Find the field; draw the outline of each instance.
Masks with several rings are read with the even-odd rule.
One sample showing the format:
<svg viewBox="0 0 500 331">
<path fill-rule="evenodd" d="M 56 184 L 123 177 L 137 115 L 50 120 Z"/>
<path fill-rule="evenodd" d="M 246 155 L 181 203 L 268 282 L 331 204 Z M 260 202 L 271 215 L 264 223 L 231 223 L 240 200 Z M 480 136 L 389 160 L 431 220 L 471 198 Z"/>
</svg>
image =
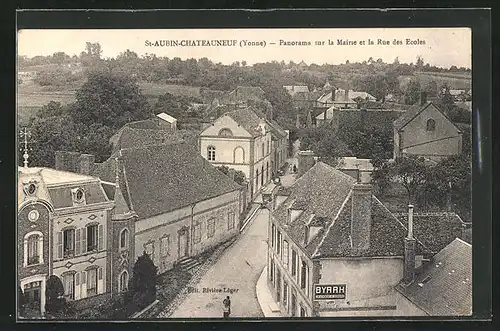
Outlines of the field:
<svg viewBox="0 0 500 331">
<path fill-rule="evenodd" d="M 66 85 L 58 87 L 54 86 L 48 86 L 42 87 L 29 79 L 18 86 L 17 110 L 20 124 L 23 125 L 31 117 L 35 116 L 35 112 L 51 101 L 59 102 L 62 104 L 68 104 L 75 101 L 75 92 L 83 82 L 78 82 L 71 85 Z M 200 98 L 200 88 L 190 86 L 143 82 L 139 84 L 142 92 L 147 98 L 149 103 L 153 106 L 156 102 L 158 97 L 168 92 L 174 95 L 179 95 Z"/>
<path fill-rule="evenodd" d="M 401 88 L 403 87 L 412 79 L 418 78 L 422 86 L 425 86 L 428 82 L 433 81 L 437 82 L 438 87 L 446 83 L 450 86 L 451 89 L 471 89 L 471 75 L 463 73 L 445 73 L 423 72 L 421 73 L 415 73 L 415 76 L 399 76 Z"/>
</svg>

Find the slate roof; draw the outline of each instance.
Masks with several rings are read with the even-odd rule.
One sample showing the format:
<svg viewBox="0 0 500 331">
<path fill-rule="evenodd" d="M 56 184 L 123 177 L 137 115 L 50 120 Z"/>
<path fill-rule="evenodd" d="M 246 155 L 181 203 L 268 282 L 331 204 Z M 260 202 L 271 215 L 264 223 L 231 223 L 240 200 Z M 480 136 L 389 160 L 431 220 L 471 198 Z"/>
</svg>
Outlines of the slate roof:
<svg viewBox="0 0 500 331">
<path fill-rule="evenodd" d="M 186 143 L 179 143 L 125 149 L 116 152 L 105 162 L 96 167 L 95 175 L 108 182 L 115 182 L 116 170 L 115 157 L 119 158 L 119 185 L 124 198 L 130 208 L 142 219 L 166 213 L 207 199 L 216 197 L 242 188 L 213 166 L 201 156 L 196 148 Z"/>
<path fill-rule="evenodd" d="M 283 228 L 296 244 L 303 248 L 306 253 L 313 257 L 326 258 L 404 256 L 404 238 L 407 233 L 407 223 L 406 216 L 396 217 L 374 196 L 372 196 L 372 218 L 369 249 L 361 251 L 351 249 L 350 233 L 351 229 L 351 194 L 356 181 L 351 177 L 319 161 L 291 186 L 287 188 L 279 189 L 277 194 L 287 196 L 286 200 L 272 213 L 273 217 Z M 431 256 L 451 242 L 456 237 L 461 235 L 462 222 L 458 216 L 447 214 L 445 215 L 414 217 L 414 236 L 417 242 L 416 255 Z M 319 217 L 326 221 L 325 227 L 308 243 L 304 244 L 306 226 L 310 220 Z M 303 207 L 303 211 L 297 219 L 287 225 L 288 209 L 292 207 L 298 208 L 298 203 Z"/>
<path fill-rule="evenodd" d="M 48 198 L 55 209 L 73 207 L 72 189 L 80 188 L 84 190 L 86 205 L 108 202 L 109 200 L 98 178 L 90 176 L 47 168 L 27 168 L 18 167 L 19 182 L 32 178 L 40 182 L 40 185 L 44 187 L 37 191 L 43 194 L 45 190 L 48 192 Z M 23 198 L 22 185 L 19 185 L 19 190 L 18 195 L 20 198 L 18 202 L 23 202 Z"/>
<path fill-rule="evenodd" d="M 407 287 L 400 285 L 396 289 L 430 316 L 470 316 L 472 313 L 472 246 L 469 244 L 457 238 L 435 255 L 431 263 L 427 264 L 417 275 L 415 280 L 411 285 Z"/>
<path fill-rule="evenodd" d="M 253 108 L 247 107 L 239 109 L 229 112 L 225 114 L 234 120 L 234 121 L 242 127 L 254 137 L 260 136 L 262 133 L 258 126 L 264 121 L 254 112 Z"/>
</svg>

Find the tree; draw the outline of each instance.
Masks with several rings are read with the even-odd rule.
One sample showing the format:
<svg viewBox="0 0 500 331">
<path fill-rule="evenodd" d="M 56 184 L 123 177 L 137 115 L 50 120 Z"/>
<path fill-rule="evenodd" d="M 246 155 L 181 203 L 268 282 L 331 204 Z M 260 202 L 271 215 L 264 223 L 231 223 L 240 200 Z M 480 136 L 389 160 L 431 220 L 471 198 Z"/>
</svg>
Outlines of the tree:
<svg viewBox="0 0 500 331">
<path fill-rule="evenodd" d="M 68 63 L 70 60 L 71 59 L 70 56 L 63 52 L 57 52 L 52 55 L 52 59 L 53 63 L 60 65 L 64 63 Z"/>
<path fill-rule="evenodd" d="M 405 88 L 404 94 L 405 102 L 406 104 L 411 105 L 412 105 L 418 102 L 420 97 L 421 86 L 419 81 L 417 80 L 411 79 Z"/>
<path fill-rule="evenodd" d="M 83 66 L 90 67 L 94 65 L 101 60 L 102 50 L 101 46 L 98 42 L 94 43 L 90 42 L 86 42 L 85 51 L 80 54 L 80 60 Z"/>
<path fill-rule="evenodd" d="M 246 179 L 246 176 L 244 172 L 237 170 L 232 169 L 234 172 L 234 176 L 233 180 L 240 185 L 243 185 Z M 226 166 L 222 165 L 223 166 L 218 166 L 217 169 L 226 175 L 228 175 L 229 177 L 230 168 Z"/>
<path fill-rule="evenodd" d="M 427 83 L 424 89 L 428 96 L 431 97 L 436 97 L 438 94 L 438 88 L 437 83 L 433 80 L 428 82 Z"/>
<path fill-rule="evenodd" d="M 130 281 L 129 288 L 129 294 L 131 299 L 139 309 L 143 309 L 156 299 L 157 268 L 154 264 L 150 256 L 144 251 L 142 255 L 138 257 L 133 268 L 133 275 Z"/>
<path fill-rule="evenodd" d="M 45 105 L 37 112 L 37 116 L 41 118 L 44 118 L 56 116 L 62 116 L 66 114 L 68 110 L 66 106 L 65 108 L 60 102 L 53 101 L 51 101 Z"/>
<path fill-rule="evenodd" d="M 103 125 L 115 130 L 121 127 L 128 122 L 146 119 L 151 116 L 151 110 L 144 95 L 142 95 L 137 81 L 129 77 L 109 73 L 99 72 L 90 72 L 87 81 L 77 90 L 75 106 L 71 110 L 71 115 L 75 121 L 89 126 L 95 123 Z"/>
<path fill-rule="evenodd" d="M 78 138 L 76 127 L 70 116 L 51 116 L 53 117 L 35 118 L 29 128 L 31 135 L 31 146 L 32 150 L 29 153 L 29 164 L 41 167 L 54 167 L 55 161 L 55 152 L 59 150 L 74 151 L 78 151 L 77 146 Z M 20 157 L 19 161 L 22 165 L 22 153 L 18 153 Z"/>
<path fill-rule="evenodd" d="M 65 308 L 64 288 L 61 279 L 55 275 L 51 275 L 48 279 L 46 285 L 46 291 L 45 295 L 46 299 L 46 312 L 52 315 L 56 315 L 62 312 Z"/>
<path fill-rule="evenodd" d="M 409 203 L 416 201 L 418 190 L 425 184 L 428 177 L 428 171 L 429 167 L 426 164 L 423 158 L 411 155 L 411 156 L 400 157 L 396 158 L 394 162 L 388 162 L 384 164 L 379 168 L 374 170 L 374 177 L 376 181 L 380 183 L 393 182 L 399 183 L 406 189 L 408 202 Z"/>
<path fill-rule="evenodd" d="M 420 56 L 417 57 L 417 61 L 416 65 L 419 70 L 423 70 L 422 69 L 424 65 L 424 61 L 422 57 Z"/>
</svg>

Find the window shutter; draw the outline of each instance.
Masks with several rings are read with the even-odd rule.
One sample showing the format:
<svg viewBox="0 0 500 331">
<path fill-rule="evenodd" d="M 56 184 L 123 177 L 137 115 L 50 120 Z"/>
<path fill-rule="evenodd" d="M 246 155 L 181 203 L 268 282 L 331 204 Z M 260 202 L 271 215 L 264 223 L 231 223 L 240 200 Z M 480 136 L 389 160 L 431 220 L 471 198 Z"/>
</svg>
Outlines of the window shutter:
<svg viewBox="0 0 500 331">
<path fill-rule="evenodd" d="M 102 268 L 99 268 L 98 271 L 98 279 L 101 280 L 102 280 L 102 270 L 103 272 Z"/>
<path fill-rule="evenodd" d="M 86 272 L 84 271 L 82 271 L 81 282 L 82 286 L 84 284 L 86 284 Z"/>
<path fill-rule="evenodd" d="M 80 253 L 80 248 L 81 244 L 80 239 L 80 235 L 81 229 L 76 229 L 76 255 L 79 255 Z"/>
<path fill-rule="evenodd" d="M 57 258 L 60 259 L 63 257 L 63 245 L 62 240 L 63 234 L 61 231 L 57 233 Z"/>
<path fill-rule="evenodd" d="M 103 225 L 99 225 L 98 228 L 98 251 L 101 251 L 103 248 Z"/>
<path fill-rule="evenodd" d="M 80 273 L 76 273 L 75 280 L 76 286 L 79 286 L 80 284 Z"/>
<path fill-rule="evenodd" d="M 84 253 L 87 251 L 87 228 L 83 228 L 81 232 L 82 242 L 81 252 Z"/>
</svg>

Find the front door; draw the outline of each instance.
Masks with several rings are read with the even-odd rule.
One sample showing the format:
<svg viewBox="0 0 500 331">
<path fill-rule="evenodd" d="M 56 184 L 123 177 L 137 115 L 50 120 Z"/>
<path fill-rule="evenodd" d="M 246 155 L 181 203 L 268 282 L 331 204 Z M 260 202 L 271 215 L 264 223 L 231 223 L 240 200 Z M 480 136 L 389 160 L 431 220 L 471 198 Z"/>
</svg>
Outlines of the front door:
<svg viewBox="0 0 500 331">
<path fill-rule="evenodd" d="M 38 282 L 33 282 L 25 285 L 24 290 L 24 296 L 26 305 L 25 305 L 27 316 L 31 316 L 35 317 L 40 315 L 41 311 L 41 281 L 36 281 Z"/>
<path fill-rule="evenodd" d="M 188 254 L 188 239 L 187 241 L 188 232 L 186 231 L 184 231 L 179 234 L 179 259 L 187 256 Z"/>
</svg>

